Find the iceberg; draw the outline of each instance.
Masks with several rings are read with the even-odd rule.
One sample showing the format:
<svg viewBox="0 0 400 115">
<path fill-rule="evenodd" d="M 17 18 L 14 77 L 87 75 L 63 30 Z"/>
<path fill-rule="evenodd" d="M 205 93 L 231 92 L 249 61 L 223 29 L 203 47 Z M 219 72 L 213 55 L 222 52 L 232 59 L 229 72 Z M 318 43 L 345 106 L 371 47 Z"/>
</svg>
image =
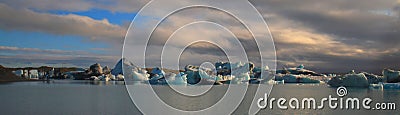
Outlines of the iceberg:
<svg viewBox="0 0 400 115">
<path fill-rule="evenodd" d="M 217 80 L 216 82 L 217 76 L 207 74 L 213 72 L 207 71 L 207 69 L 203 69 L 197 66 L 189 65 L 188 64 L 185 68 L 185 72 L 184 72 L 187 76 L 186 75 L 187 83 L 193 85 L 197 84 L 201 85 L 205 85 L 220 84 Z"/>
<path fill-rule="evenodd" d="M 263 67 L 255 67 L 252 72 L 252 74 L 250 74 L 250 77 L 253 79 L 263 79 L 263 80 L 267 79 L 267 81 L 271 79 L 272 79 L 273 75 L 273 72 L 269 70 L 269 67 L 267 66 Z M 263 76 L 262 74 L 263 72 Z"/>
<path fill-rule="evenodd" d="M 97 64 L 94 64 L 90 66 L 88 74 L 94 76 L 99 76 L 103 74 L 103 69 L 99 63 L 95 63 Z"/>
<path fill-rule="evenodd" d="M 110 73 L 114 76 L 115 76 L 115 80 L 119 80 L 120 81 L 125 79 L 125 76 L 127 80 L 136 81 L 145 81 L 149 80 L 150 75 L 149 75 L 145 69 L 140 68 L 136 66 L 131 62 L 125 59 L 126 58 L 121 58 L 123 59 L 120 59 L 113 69 L 112 69 Z"/>
<path fill-rule="evenodd" d="M 39 74 L 38 70 L 29 70 L 29 79 L 38 79 L 39 78 Z"/>
<path fill-rule="evenodd" d="M 156 76 L 160 77 L 160 78 L 165 76 L 165 72 L 161 69 L 158 67 L 156 67 L 152 69 L 150 74 L 152 78 L 153 77 Z"/>
<path fill-rule="evenodd" d="M 382 80 L 385 79 L 381 76 L 376 75 L 369 73 L 365 72 L 361 72 L 367 77 L 368 81 L 368 83 L 371 84 L 377 84 L 384 81 Z"/>
<path fill-rule="evenodd" d="M 13 72 L 15 75 L 20 77 L 24 75 L 24 70 L 15 70 L 17 71 L 13 71 Z"/>
<path fill-rule="evenodd" d="M 171 73 L 166 75 L 166 79 L 168 84 L 177 85 L 186 85 L 187 83 L 186 78 L 186 74 L 184 74 L 180 73 L 180 74 Z"/>
<path fill-rule="evenodd" d="M 129 69 L 129 71 L 127 71 L 127 75 L 130 77 L 132 77 L 132 80 L 135 81 L 144 81 L 149 80 L 149 76 L 151 75 L 147 74 L 147 71 L 143 69 L 135 67 L 131 68 L 133 69 Z M 129 68 L 131 67 L 127 67 Z M 131 72 L 133 73 L 130 73 Z"/>
<path fill-rule="evenodd" d="M 384 77 L 384 80 L 388 83 L 395 83 L 400 82 L 400 71 L 396 71 L 388 69 L 384 69 L 382 73 Z"/>
<path fill-rule="evenodd" d="M 235 63 L 225 62 L 217 62 L 216 61 L 215 66 L 217 72 L 217 76 L 215 76 L 216 80 L 224 83 L 235 84 L 246 84 L 250 82 L 251 83 L 260 83 L 262 80 L 257 79 L 260 78 L 261 78 L 261 72 L 269 69 L 267 66 L 262 68 L 256 68 L 252 62 L 246 63 L 239 62 Z"/>
<path fill-rule="evenodd" d="M 333 87 L 345 86 L 346 87 L 369 87 L 369 83 L 367 77 L 362 73 L 357 74 L 355 73 L 348 73 L 350 74 L 345 74 L 347 75 L 333 77 L 332 79 L 328 81 L 328 84 Z"/>
<path fill-rule="evenodd" d="M 315 79 L 312 79 L 311 76 L 304 75 L 300 75 L 286 74 L 277 74 L 275 77 L 275 81 L 284 81 L 284 83 L 320 83 L 320 81 Z"/>
<path fill-rule="evenodd" d="M 107 66 L 103 67 L 103 70 L 102 70 L 104 74 L 110 74 L 111 73 L 111 69 Z"/>
<path fill-rule="evenodd" d="M 91 76 L 90 79 L 95 81 L 99 81 L 100 79 L 96 76 Z"/>
<path fill-rule="evenodd" d="M 290 73 L 289 74 L 299 75 L 303 75 L 318 76 L 325 76 L 323 75 L 310 70 L 304 69 L 306 67 L 303 65 L 299 65 L 298 67 L 292 68 L 285 68 L 282 70 L 277 70 L 276 73 L 279 74 L 279 73 L 282 74 L 286 74 Z"/>
<path fill-rule="evenodd" d="M 138 67 L 136 66 L 131 62 L 127 60 L 124 58 L 123 58 L 119 60 L 115 66 L 111 71 L 111 74 L 117 76 L 119 74 L 123 75 L 123 67 Z"/>
<path fill-rule="evenodd" d="M 400 89 L 400 83 L 383 83 L 383 89 Z"/>
<path fill-rule="evenodd" d="M 249 72 L 253 71 L 254 67 L 254 64 L 252 62 L 246 63 L 239 62 L 235 63 L 225 62 L 217 62 L 216 61 L 215 66 L 217 73 L 217 75 L 224 75 L 222 76 L 231 75 L 237 73 L 242 73 Z"/>
<path fill-rule="evenodd" d="M 125 77 L 123 75 L 119 74 L 120 75 L 115 76 L 115 80 L 119 81 L 123 81 Z"/>
<path fill-rule="evenodd" d="M 177 74 L 170 72 L 167 73 L 162 70 L 161 68 L 156 67 L 151 70 L 150 75 L 151 76 L 149 82 L 150 84 L 155 85 L 165 85 L 169 84 L 174 85 L 186 85 L 187 83 L 187 81 L 186 74 L 185 74 L 182 72 L 178 74 Z"/>
<path fill-rule="evenodd" d="M 231 84 L 248 84 L 250 81 L 250 75 L 247 73 L 243 73 L 239 74 L 233 77 L 233 78 L 230 83 Z"/>
<path fill-rule="evenodd" d="M 187 76 L 187 83 L 190 84 L 196 84 L 200 82 L 201 78 L 201 77 L 199 73 L 199 67 L 191 65 L 187 65 L 185 68 L 185 73 Z"/>
</svg>

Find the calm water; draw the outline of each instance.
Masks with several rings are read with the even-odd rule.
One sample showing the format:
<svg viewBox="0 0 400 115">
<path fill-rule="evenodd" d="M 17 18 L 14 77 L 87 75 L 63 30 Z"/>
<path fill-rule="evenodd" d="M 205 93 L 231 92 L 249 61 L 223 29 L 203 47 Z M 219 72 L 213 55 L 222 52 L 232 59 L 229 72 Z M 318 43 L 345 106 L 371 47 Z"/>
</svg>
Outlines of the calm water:
<svg viewBox="0 0 400 115">
<path fill-rule="evenodd" d="M 80 81 L 57 80 L 52 82 L 21 82 L 4 84 L 0 84 L 0 106 L 2 115 L 29 114 L 39 114 L 43 115 L 50 114 L 135 114 L 141 114 L 131 101 L 125 87 L 124 82 L 102 82 Z M 181 95 L 171 93 L 171 89 L 167 86 L 158 85 L 153 87 L 160 97 L 165 102 L 176 108 L 183 110 L 198 110 L 212 105 L 222 97 L 227 87 L 227 85 L 215 86 L 208 92 L 204 95 L 198 98 L 181 98 Z M 282 97 L 289 99 L 293 97 L 301 99 L 301 98 L 312 97 L 319 99 L 332 95 L 337 97 L 336 93 L 336 89 L 323 84 L 308 84 L 304 85 L 292 84 L 285 84 L 283 85 L 275 85 L 270 97 L 278 98 Z M 348 114 L 400 114 L 400 109 L 384 111 L 370 110 L 354 110 L 350 111 L 342 110 L 333 110 L 325 107 L 327 109 L 319 110 L 290 110 L 269 109 L 261 110 L 258 114 Z M 368 97 L 374 100 L 374 102 L 395 102 L 398 109 L 400 102 L 400 90 L 387 90 L 365 89 L 355 89 L 349 88 L 347 97 L 360 97 L 358 98 Z M 254 87 L 250 87 L 243 102 L 235 112 L 235 114 L 246 114 L 254 94 Z"/>
</svg>

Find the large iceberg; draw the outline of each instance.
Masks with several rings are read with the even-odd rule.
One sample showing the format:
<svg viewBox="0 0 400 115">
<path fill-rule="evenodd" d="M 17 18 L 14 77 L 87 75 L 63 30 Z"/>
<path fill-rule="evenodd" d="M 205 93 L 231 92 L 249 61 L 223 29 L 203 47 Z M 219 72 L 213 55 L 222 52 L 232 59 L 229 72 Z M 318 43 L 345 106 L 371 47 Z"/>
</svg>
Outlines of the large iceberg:
<svg viewBox="0 0 400 115">
<path fill-rule="evenodd" d="M 318 76 L 323 76 L 323 75 L 310 70 L 305 69 L 305 66 L 303 65 L 299 65 L 298 67 L 292 68 L 285 68 L 282 70 L 277 70 L 276 73 L 279 74 L 279 73 L 282 74 L 287 74 L 302 75 Z"/>
<path fill-rule="evenodd" d="M 322 82 L 320 81 L 321 79 L 327 77 L 322 74 L 317 73 L 313 71 L 305 69 L 305 66 L 302 64 L 298 66 L 293 68 L 285 68 L 281 70 L 277 70 L 276 73 L 275 77 L 275 81 L 281 81 L 285 83 L 318 83 Z"/>
<path fill-rule="evenodd" d="M 149 80 L 150 74 L 144 69 L 140 68 L 136 66 L 131 62 L 124 58 L 123 58 L 118 61 L 119 62 L 115 65 L 114 69 L 112 69 L 110 73 L 114 76 L 115 76 L 115 79 L 120 80 L 124 80 L 124 79 L 132 81 L 145 81 Z"/>
<path fill-rule="evenodd" d="M 216 76 L 210 75 L 208 74 L 207 69 L 203 69 L 197 66 L 189 65 L 188 64 L 185 68 L 185 72 L 184 72 L 187 76 L 186 75 L 187 81 L 187 83 L 193 85 L 198 84 L 203 85 L 205 85 L 220 84 L 214 80 L 216 80 Z"/>
<path fill-rule="evenodd" d="M 126 58 L 121 58 L 123 59 L 120 59 L 113 69 L 111 70 L 111 74 L 117 76 L 119 74 L 123 75 L 123 67 L 138 67 L 136 66 L 131 62 L 125 59 Z"/>
<path fill-rule="evenodd" d="M 367 77 L 362 73 L 357 74 L 355 73 L 350 73 L 342 76 L 338 76 L 331 78 L 332 79 L 328 81 L 328 84 L 333 87 L 345 86 L 346 87 L 369 87 L 369 83 Z"/>
<path fill-rule="evenodd" d="M 125 66 L 124 69 L 124 77 L 126 80 L 135 81 L 144 81 L 149 80 L 149 76 L 150 76 L 145 69 L 140 68 L 132 66 Z M 119 75 L 121 75 L 120 73 Z"/>
<path fill-rule="evenodd" d="M 91 65 L 88 70 L 82 71 L 75 71 L 67 73 L 64 78 L 68 78 L 66 77 L 72 78 L 76 80 L 102 80 L 106 81 L 111 80 L 115 80 L 113 76 L 110 74 L 110 70 L 106 65 L 103 69 L 99 63 L 98 63 Z M 50 73 L 51 76 L 52 71 L 54 74 L 54 70 L 53 69 Z"/>
<path fill-rule="evenodd" d="M 366 77 L 368 79 L 368 83 L 371 84 L 377 84 L 384 81 L 382 80 L 385 79 L 381 76 L 380 76 L 373 74 L 365 72 L 362 72 Z"/>
</svg>

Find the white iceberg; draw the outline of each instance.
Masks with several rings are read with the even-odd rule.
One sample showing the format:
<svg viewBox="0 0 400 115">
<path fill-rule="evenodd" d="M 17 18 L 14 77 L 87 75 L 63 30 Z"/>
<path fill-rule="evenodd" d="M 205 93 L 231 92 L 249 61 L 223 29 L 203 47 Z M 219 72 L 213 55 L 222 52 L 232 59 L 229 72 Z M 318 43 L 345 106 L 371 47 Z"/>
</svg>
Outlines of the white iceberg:
<svg viewBox="0 0 400 115">
<path fill-rule="evenodd" d="M 115 80 L 119 81 L 123 81 L 125 77 L 123 75 L 119 74 L 120 75 L 115 76 Z"/>
<path fill-rule="evenodd" d="M 17 70 L 15 71 L 12 72 L 17 76 L 21 76 L 20 77 L 24 75 L 24 70 Z"/>
<path fill-rule="evenodd" d="M 129 70 L 132 70 L 128 72 L 132 72 L 131 74 L 129 73 L 127 75 L 131 76 L 133 81 L 144 81 L 149 80 L 149 76 L 151 75 L 147 74 L 147 71 L 140 68 L 134 68 Z"/>
<path fill-rule="evenodd" d="M 38 70 L 29 70 L 29 79 L 38 79 L 39 75 Z"/>
<path fill-rule="evenodd" d="M 166 75 L 166 79 L 168 83 L 168 84 L 177 85 L 185 85 L 187 84 L 186 77 L 188 75 L 184 74 L 180 74 L 170 73 Z"/>
<path fill-rule="evenodd" d="M 100 79 L 96 76 L 92 76 L 89 78 L 95 81 L 100 81 Z"/>
<path fill-rule="evenodd" d="M 123 59 L 120 59 L 113 69 L 111 70 L 111 74 L 117 76 L 119 74 L 124 75 L 123 71 L 124 69 L 124 67 L 138 67 L 136 66 L 131 62 L 125 59 L 126 58 L 121 58 Z"/>
</svg>

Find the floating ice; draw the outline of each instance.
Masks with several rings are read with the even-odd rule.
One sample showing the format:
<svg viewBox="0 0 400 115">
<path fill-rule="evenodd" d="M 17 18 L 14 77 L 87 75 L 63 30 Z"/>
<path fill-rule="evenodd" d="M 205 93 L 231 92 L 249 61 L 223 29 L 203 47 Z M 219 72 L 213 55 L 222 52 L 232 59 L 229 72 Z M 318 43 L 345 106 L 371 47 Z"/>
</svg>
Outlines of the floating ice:
<svg viewBox="0 0 400 115">
<path fill-rule="evenodd" d="M 95 81 L 99 81 L 100 79 L 96 76 L 92 76 L 89 78 Z"/>
<path fill-rule="evenodd" d="M 32 79 L 38 79 L 39 76 L 38 71 L 39 70 L 29 70 L 29 78 Z"/>
<path fill-rule="evenodd" d="M 400 82 L 400 71 L 396 71 L 388 69 L 384 69 L 382 73 L 386 82 L 391 83 L 395 83 Z"/>
<path fill-rule="evenodd" d="M 131 74 L 133 82 L 134 81 L 143 81 L 148 80 L 150 75 L 149 74 L 148 75 L 146 71 L 140 68 L 134 68 L 132 69 L 131 70 L 132 74 Z M 128 75 L 130 75 L 129 73 Z"/>
<path fill-rule="evenodd" d="M 248 72 L 244 73 L 241 73 L 235 76 L 231 82 L 231 84 L 247 84 L 249 82 L 250 78 L 250 76 Z"/>
<path fill-rule="evenodd" d="M 365 72 L 361 72 L 367 77 L 368 81 L 368 83 L 371 84 L 377 84 L 381 82 L 383 82 L 383 77 L 381 76 L 376 75 L 369 73 Z"/>
<path fill-rule="evenodd" d="M 125 77 L 122 75 L 120 74 L 118 75 L 114 78 L 118 81 L 123 81 Z"/>
<path fill-rule="evenodd" d="M 304 75 L 317 76 L 323 76 L 323 75 L 310 70 L 304 69 L 305 68 L 304 65 L 299 65 L 298 67 L 294 68 L 286 68 L 282 70 L 277 70 L 276 73 L 286 74 L 288 73 L 296 75 L 302 75 L 300 74 Z"/>
<path fill-rule="evenodd" d="M 24 70 L 17 70 L 12 72 L 14 73 L 14 74 L 18 76 L 23 76 L 24 74 Z"/>
<path fill-rule="evenodd" d="M 136 67 L 133 63 L 129 61 L 124 58 L 122 58 L 122 60 L 121 58 L 115 66 L 114 69 L 111 70 L 111 74 L 117 76 L 119 74 L 123 75 L 123 67 Z"/>
<path fill-rule="evenodd" d="M 158 67 L 156 67 L 152 69 L 151 72 L 152 75 L 157 75 L 160 77 L 164 77 L 165 76 L 165 72 L 161 69 Z M 154 76 L 150 76 L 152 77 Z"/>
<path fill-rule="evenodd" d="M 383 89 L 400 89 L 400 83 L 383 83 Z"/>
<path fill-rule="evenodd" d="M 345 86 L 346 87 L 368 87 L 369 85 L 367 77 L 362 73 L 357 74 L 353 73 L 348 73 L 350 74 L 345 74 L 347 75 L 333 77 L 332 79 L 328 81 L 328 84 L 333 87 Z"/>
<path fill-rule="evenodd" d="M 166 78 L 168 82 L 168 84 L 177 85 L 186 85 L 187 83 L 186 78 L 186 74 L 177 74 L 171 73 L 171 74 L 166 76 Z"/>
<path fill-rule="evenodd" d="M 275 80 L 278 81 L 284 81 L 286 83 L 320 83 L 320 81 L 315 79 L 311 78 L 311 76 L 307 75 L 301 75 L 285 74 L 278 74 L 275 76 Z"/>
</svg>

